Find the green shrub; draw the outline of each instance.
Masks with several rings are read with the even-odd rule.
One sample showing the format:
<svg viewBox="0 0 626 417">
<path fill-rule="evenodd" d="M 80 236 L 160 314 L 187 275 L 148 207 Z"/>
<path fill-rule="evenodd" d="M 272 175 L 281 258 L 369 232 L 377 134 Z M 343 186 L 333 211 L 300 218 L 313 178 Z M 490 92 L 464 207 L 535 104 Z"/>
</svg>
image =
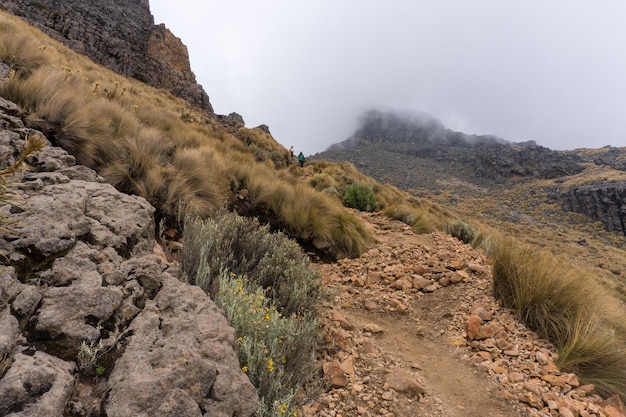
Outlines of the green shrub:
<svg viewBox="0 0 626 417">
<path fill-rule="evenodd" d="M 319 322 L 309 315 L 298 316 L 294 315 L 288 316 L 281 315 L 261 287 L 252 288 L 247 278 L 223 272 L 218 279 L 221 289 L 216 296 L 216 303 L 223 309 L 230 324 L 238 331 L 239 358 L 242 368 L 259 392 L 260 401 L 259 416 L 296 416 L 296 397 L 304 385 L 310 383 L 319 370 L 315 357 L 317 351 L 321 345 L 321 332 Z"/>
<path fill-rule="evenodd" d="M 185 248 L 183 252 L 182 265 L 183 271 L 190 283 L 198 285 L 213 295 L 218 291 L 217 279 L 223 271 L 249 277 L 251 285 L 262 287 L 272 299 L 280 312 L 286 315 L 297 314 L 312 310 L 322 296 L 320 273 L 310 266 L 310 261 L 297 244 L 281 233 L 270 233 L 268 226 L 260 226 L 258 221 L 225 212 L 216 212 L 214 217 L 204 220 L 190 216 L 185 217 Z"/>
<path fill-rule="evenodd" d="M 468 244 L 472 243 L 475 237 L 475 232 L 473 228 L 467 223 L 461 220 L 452 220 L 447 226 L 447 233 L 465 243 Z"/>
<path fill-rule="evenodd" d="M 259 416 L 295 415 L 296 397 L 303 399 L 304 386 L 310 384 L 319 370 L 315 358 L 321 343 L 321 328 L 312 311 L 322 296 L 320 274 L 312 268 L 307 257 L 296 244 L 281 233 L 270 233 L 267 226 L 260 226 L 258 222 L 232 213 L 219 212 L 205 221 L 187 214 L 184 220 L 185 243 L 181 261 L 184 281 L 201 287 L 211 293 L 217 304 L 223 309 L 228 320 L 238 333 L 240 365 L 258 390 L 261 401 Z"/>
<path fill-rule="evenodd" d="M 376 207 L 376 199 L 372 188 L 367 186 L 356 184 L 351 184 L 346 189 L 344 197 L 344 204 L 348 207 L 354 208 L 363 211 L 374 211 Z"/>
</svg>

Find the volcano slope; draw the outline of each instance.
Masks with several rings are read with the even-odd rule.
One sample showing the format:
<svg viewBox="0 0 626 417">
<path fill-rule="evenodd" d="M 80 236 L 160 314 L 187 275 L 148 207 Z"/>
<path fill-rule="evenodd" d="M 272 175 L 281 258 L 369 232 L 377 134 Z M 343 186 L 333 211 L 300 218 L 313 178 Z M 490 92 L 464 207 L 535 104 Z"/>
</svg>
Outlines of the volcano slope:
<svg viewBox="0 0 626 417">
<path fill-rule="evenodd" d="M 594 394 L 592 385 L 583 385 L 574 374 L 561 373 L 553 363 L 556 353 L 553 346 L 515 320 L 511 311 L 500 306 L 492 296 L 490 264 L 484 253 L 445 234 L 418 235 L 403 223 L 391 220 L 378 214 L 357 213 L 378 237 L 375 246 L 358 259 L 341 259 L 338 263 L 320 265 L 325 283 L 334 296 L 325 306 L 325 332 L 334 349 L 326 352 L 323 362 L 326 380 L 332 388 L 304 407 L 304 415 L 325 417 L 352 416 L 484 416 L 488 417 L 535 416 L 601 416 L 617 410 Z"/>
</svg>

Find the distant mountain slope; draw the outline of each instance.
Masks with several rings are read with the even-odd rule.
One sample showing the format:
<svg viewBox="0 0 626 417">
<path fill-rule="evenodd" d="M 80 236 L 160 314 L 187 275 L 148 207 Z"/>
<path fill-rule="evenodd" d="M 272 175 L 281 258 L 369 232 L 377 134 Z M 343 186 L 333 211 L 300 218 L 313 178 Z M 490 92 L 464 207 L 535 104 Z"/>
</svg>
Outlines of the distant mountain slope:
<svg viewBox="0 0 626 417">
<path fill-rule="evenodd" d="M 314 156 L 316 158 L 333 160 L 348 160 L 368 174 L 382 181 L 389 181 L 389 171 L 393 169 L 404 170 L 408 167 L 413 175 L 404 172 L 400 174 L 396 185 L 406 188 L 418 187 L 424 182 L 440 176 L 459 176 L 480 183 L 493 178 L 525 177 L 552 178 L 575 174 L 583 170 L 579 156 L 555 151 L 538 145 L 534 142 L 512 143 L 493 135 L 470 135 L 448 129 L 438 120 L 426 114 L 416 113 L 383 112 L 376 110 L 371 110 L 362 117 L 361 125 L 352 137 Z"/>
</svg>

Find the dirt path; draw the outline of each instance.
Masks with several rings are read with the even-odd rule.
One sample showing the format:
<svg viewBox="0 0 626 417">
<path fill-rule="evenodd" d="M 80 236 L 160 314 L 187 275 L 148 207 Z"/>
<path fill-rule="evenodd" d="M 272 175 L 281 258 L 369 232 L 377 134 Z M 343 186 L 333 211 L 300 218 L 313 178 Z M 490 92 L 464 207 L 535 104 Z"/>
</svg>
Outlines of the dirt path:
<svg viewBox="0 0 626 417">
<path fill-rule="evenodd" d="M 554 348 L 514 320 L 510 311 L 500 308 L 491 295 L 490 267 L 484 254 L 444 234 L 417 235 L 406 225 L 375 214 L 358 213 L 377 236 L 377 244 L 360 258 L 320 265 L 326 285 L 336 295 L 326 307 L 326 334 L 338 349 L 324 357 L 326 377 L 333 387 L 304 409 L 305 416 L 334 417 L 363 416 L 407 417 L 466 416 L 498 417 L 539 416 L 569 416 L 568 411 L 576 408 L 575 416 L 600 416 L 599 397 L 595 396 L 571 374 L 561 374 L 553 364 Z M 476 321 L 468 328 L 468 317 Z"/>
<path fill-rule="evenodd" d="M 458 354 L 438 338 L 425 338 L 423 334 L 415 332 L 415 324 L 394 318 L 361 313 L 356 310 L 346 313 L 346 318 L 358 328 L 373 322 L 385 330 L 374 342 L 382 352 L 393 358 L 404 368 L 413 368 L 424 382 L 426 393 L 422 402 L 407 402 L 403 397 L 398 397 L 391 407 L 395 416 L 437 415 L 453 417 L 482 416 L 487 417 L 505 417 L 520 415 L 512 410 L 513 406 L 505 401 L 498 390 L 497 385 L 478 372 L 466 362 L 461 361 Z M 374 359 L 367 365 L 371 367 L 378 365 Z"/>
</svg>

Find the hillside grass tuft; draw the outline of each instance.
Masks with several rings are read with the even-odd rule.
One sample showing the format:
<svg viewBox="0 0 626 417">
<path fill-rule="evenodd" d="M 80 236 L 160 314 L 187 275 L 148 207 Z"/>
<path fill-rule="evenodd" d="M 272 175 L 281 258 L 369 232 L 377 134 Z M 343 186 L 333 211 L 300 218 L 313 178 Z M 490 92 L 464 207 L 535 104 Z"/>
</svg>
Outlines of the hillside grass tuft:
<svg viewBox="0 0 626 417">
<path fill-rule="evenodd" d="M 626 391 L 626 326 L 623 321 L 624 310 L 617 300 L 606 293 L 589 273 L 532 246 L 521 244 L 510 238 L 500 238 L 492 247 L 494 295 L 507 307 L 514 309 L 518 319 L 543 337 L 554 343 L 558 350 L 557 365 L 563 370 L 577 373 L 584 383 L 593 383 L 600 394 L 604 396 L 619 394 L 624 398 Z"/>
</svg>

